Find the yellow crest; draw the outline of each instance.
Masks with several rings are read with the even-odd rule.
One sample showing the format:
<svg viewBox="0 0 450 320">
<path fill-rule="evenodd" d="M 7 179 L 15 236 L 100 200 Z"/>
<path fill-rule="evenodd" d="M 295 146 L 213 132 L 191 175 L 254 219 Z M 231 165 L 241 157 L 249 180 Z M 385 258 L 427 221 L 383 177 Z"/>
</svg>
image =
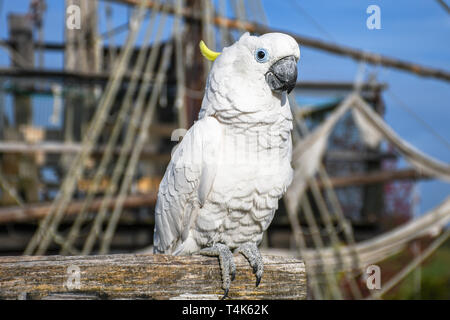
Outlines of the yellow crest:
<svg viewBox="0 0 450 320">
<path fill-rule="evenodd" d="M 211 61 L 213 61 L 221 54 L 220 52 L 216 52 L 212 50 L 207 47 L 203 40 L 201 40 L 199 44 L 200 50 L 203 56 L 207 59 Z"/>
</svg>

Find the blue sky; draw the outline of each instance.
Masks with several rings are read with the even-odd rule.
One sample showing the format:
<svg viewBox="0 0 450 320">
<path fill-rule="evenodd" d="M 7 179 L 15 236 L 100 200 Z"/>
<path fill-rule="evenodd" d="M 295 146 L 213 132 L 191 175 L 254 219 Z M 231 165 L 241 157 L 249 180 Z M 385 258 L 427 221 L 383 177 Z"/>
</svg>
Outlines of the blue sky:
<svg viewBox="0 0 450 320">
<path fill-rule="evenodd" d="M 450 70 L 450 15 L 443 10 L 436 1 L 428 0 L 407 1 L 403 0 L 390 1 L 376 0 L 371 1 L 341 0 L 337 1 L 309 0 L 287 0 L 283 1 L 263 0 L 263 4 L 270 26 L 299 34 L 334 42 L 343 45 L 395 57 L 433 67 Z M 450 149 L 391 98 L 390 91 L 407 105 L 415 114 L 426 122 L 441 136 L 450 141 L 450 83 L 416 76 L 392 69 L 367 66 L 367 72 L 376 72 L 378 80 L 389 84 L 389 90 L 383 95 L 386 105 L 386 121 L 402 137 L 424 152 L 445 162 L 450 162 Z M 351 59 L 331 55 L 311 48 L 301 47 L 302 56 L 299 68 L 299 80 L 320 80 L 353 81 L 359 65 Z M 63 42 L 64 8 L 64 0 L 47 0 L 48 8 L 45 17 L 44 30 L 46 41 Z M 422 201 L 420 211 L 424 211 L 438 205 L 450 192 L 450 184 L 434 181 L 419 183 Z M 0 39 L 7 39 L 7 12 L 24 12 L 28 10 L 29 0 L 3 0 L 0 9 Z M 367 13 L 366 8 L 373 3 L 381 8 L 381 30 L 369 30 L 366 26 Z M 63 55 L 53 53 L 45 55 L 45 65 L 49 68 L 62 67 Z M 127 11 L 117 5 L 113 5 L 114 26 L 120 25 L 126 21 Z M 0 49 L 0 66 L 9 66 L 9 60 L 4 50 Z M 101 0 L 100 30 L 105 31 L 104 5 Z M 122 43 L 126 34 L 120 34 L 115 43 Z"/>
</svg>

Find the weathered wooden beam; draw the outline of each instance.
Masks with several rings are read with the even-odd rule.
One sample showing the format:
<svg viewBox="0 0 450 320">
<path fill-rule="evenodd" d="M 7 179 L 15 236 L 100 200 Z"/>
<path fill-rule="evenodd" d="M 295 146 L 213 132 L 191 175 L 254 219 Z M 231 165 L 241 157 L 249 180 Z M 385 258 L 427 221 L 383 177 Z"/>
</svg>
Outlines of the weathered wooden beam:
<svg viewBox="0 0 450 320">
<path fill-rule="evenodd" d="M 0 223 L 15 222 L 31 220 L 43 218 L 51 210 L 52 203 L 41 203 L 39 204 L 33 204 L 22 206 L 4 207 L 0 208 Z M 149 192 L 151 193 L 136 195 L 131 195 L 126 198 L 123 207 L 126 208 L 149 206 L 155 205 L 157 194 L 156 192 Z M 65 213 L 68 215 L 76 214 L 80 212 L 83 206 L 84 200 L 80 200 L 78 201 L 72 201 L 67 207 Z M 99 198 L 94 200 L 88 208 L 89 211 L 98 211 L 104 198 Z M 115 200 L 108 203 L 108 208 L 113 208 L 116 202 Z"/>
<path fill-rule="evenodd" d="M 324 90 L 349 91 L 354 90 L 355 86 L 354 82 L 338 81 L 303 81 L 303 80 L 296 83 L 296 90 Z M 365 82 L 361 84 L 360 90 L 365 91 L 374 91 L 385 90 L 389 87 L 387 83 L 377 83 Z"/>
<path fill-rule="evenodd" d="M 35 154 L 39 153 L 48 154 L 60 154 L 77 153 L 81 151 L 82 145 L 79 143 L 67 142 L 69 143 L 55 142 L 25 143 L 23 142 L 0 142 L 0 153 L 23 154 Z M 170 153 L 160 153 L 156 152 L 151 148 L 144 148 L 140 156 L 141 158 L 159 162 L 168 163 L 170 160 Z M 99 157 L 105 152 L 106 146 L 99 146 L 91 152 L 93 157 Z M 121 147 L 117 147 L 113 149 L 113 155 L 119 155 Z M 150 129 L 149 131 L 154 131 Z M 162 130 L 169 129 L 167 128 Z"/>
<path fill-rule="evenodd" d="M 326 161 L 354 161 L 358 162 L 363 161 L 374 161 L 388 159 L 396 159 L 397 155 L 392 152 L 372 152 L 368 151 L 364 152 L 360 152 L 349 150 L 330 150 L 325 153 L 324 157 Z"/>
<path fill-rule="evenodd" d="M 0 299 L 171 299 L 219 299 L 223 295 L 218 259 L 199 256 L 180 256 L 144 254 L 119 254 L 117 255 L 83 256 L 16 256 L 0 257 Z M 237 269 L 235 280 L 231 284 L 229 295 L 230 299 L 306 299 L 306 283 L 305 264 L 299 259 L 263 255 L 264 273 L 260 286 L 255 288 L 255 277 L 248 263 L 242 255 L 234 255 Z"/>
<path fill-rule="evenodd" d="M 138 249 L 147 247 L 152 245 L 153 234 L 148 230 L 154 226 L 154 223 L 150 223 L 150 219 L 139 221 L 135 218 L 130 218 L 131 214 L 126 218 L 120 217 L 119 224 L 121 225 L 115 233 L 111 243 L 111 252 L 134 252 Z M 31 225 L 25 224 L 14 224 L 14 230 L 12 234 L 7 232 L 9 226 L 3 226 L 0 231 L 0 256 L 8 255 L 13 256 L 18 255 L 22 255 L 34 233 L 35 229 Z M 46 254 L 58 254 L 61 250 L 61 246 L 55 242 L 50 245 Z M 78 237 L 74 242 L 73 247 L 78 248 L 82 248 L 87 237 Z M 69 218 L 61 224 L 61 228 L 70 228 L 74 220 Z M 124 219 L 134 219 L 134 223 L 127 221 Z"/>
<path fill-rule="evenodd" d="M 35 50 L 57 51 L 61 51 L 65 50 L 67 46 L 72 44 L 71 42 L 66 40 L 67 41 L 61 42 L 49 41 L 41 42 L 35 41 L 29 43 L 32 43 Z M 109 52 L 112 51 L 116 53 L 120 53 L 124 46 L 116 45 L 114 46 L 106 45 L 101 48 L 104 56 L 108 55 Z M 13 46 L 15 42 L 8 39 L 3 39 L 5 40 L 0 40 L 0 47 L 8 47 Z M 143 48 L 137 44 L 132 50 L 133 54 L 137 54 Z"/>
<path fill-rule="evenodd" d="M 49 69 L 21 68 L 0 68 L 0 77 L 16 78 L 39 79 L 45 78 L 46 79 L 50 79 L 63 80 L 68 82 L 87 83 L 103 84 L 107 82 L 111 76 L 111 72 L 93 72 L 91 71 L 87 72 L 73 71 L 67 70 L 65 71 Z M 131 72 L 125 72 L 123 79 L 126 82 L 131 80 Z M 144 75 L 141 74 L 138 78 L 139 82 L 143 80 Z"/>
<path fill-rule="evenodd" d="M 37 41 L 35 41 L 31 43 L 33 43 L 33 47 L 38 50 L 60 51 L 65 49 L 66 43 L 58 42 L 50 42 L 46 41 L 41 43 Z M 0 40 L 0 46 L 4 47 L 8 47 L 14 45 L 14 41 L 10 40 Z"/>
<path fill-rule="evenodd" d="M 401 170 L 396 170 L 380 171 L 372 172 L 364 174 L 357 174 L 349 176 L 335 177 L 330 177 L 331 185 L 335 188 L 339 188 L 353 186 L 375 184 L 386 183 L 398 180 L 407 180 L 428 179 L 432 178 L 424 173 L 421 173 L 413 169 L 403 169 Z M 325 186 L 322 181 L 318 181 L 319 187 L 324 188 Z"/>
</svg>

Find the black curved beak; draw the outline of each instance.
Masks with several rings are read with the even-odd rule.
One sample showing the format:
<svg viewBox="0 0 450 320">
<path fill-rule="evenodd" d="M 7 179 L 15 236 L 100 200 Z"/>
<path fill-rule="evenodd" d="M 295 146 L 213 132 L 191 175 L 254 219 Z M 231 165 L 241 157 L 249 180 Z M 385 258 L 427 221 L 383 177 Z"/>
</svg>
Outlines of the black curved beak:
<svg viewBox="0 0 450 320">
<path fill-rule="evenodd" d="M 296 84 L 297 78 L 297 59 L 293 56 L 289 56 L 279 60 L 272 65 L 269 70 L 265 75 L 266 81 L 271 89 L 277 92 L 287 91 L 289 93 L 292 91 Z"/>
</svg>

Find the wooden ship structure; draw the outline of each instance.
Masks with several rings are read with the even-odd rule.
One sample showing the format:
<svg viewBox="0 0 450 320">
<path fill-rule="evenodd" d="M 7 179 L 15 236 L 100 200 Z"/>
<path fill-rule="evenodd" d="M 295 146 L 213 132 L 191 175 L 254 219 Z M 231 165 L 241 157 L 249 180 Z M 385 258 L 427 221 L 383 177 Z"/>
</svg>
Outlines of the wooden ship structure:
<svg viewBox="0 0 450 320">
<path fill-rule="evenodd" d="M 232 43 L 244 32 L 259 34 L 276 31 L 257 21 L 268 22 L 260 0 L 160 0 L 65 0 L 66 9 L 73 4 L 80 7 L 82 29 L 65 29 L 65 43 L 46 42 L 42 29 L 45 19 L 45 1 L 31 1 L 28 14 L 9 13 L 7 22 L 9 37 L 1 40 L 0 44 L 10 57 L 10 67 L 0 67 L 0 255 L 82 255 L 149 251 L 153 241 L 154 209 L 159 183 L 170 159 L 171 151 L 197 117 L 210 64 L 199 54 L 198 43 L 202 38 L 210 47 L 219 49 Z M 383 242 L 384 233 L 399 231 L 395 228 L 411 222 L 413 208 L 412 193 L 415 180 L 437 178 L 432 172 L 415 168 L 397 169 L 396 162 L 401 153 L 381 145 L 371 146 L 364 142 L 354 118 L 349 113 L 336 123 L 328 138 L 328 144 L 315 174 L 306 178 L 296 206 L 282 200 L 277 214 L 262 243 L 264 250 L 303 257 L 309 271 L 311 298 L 361 298 L 371 295 L 362 289 L 363 267 L 392 255 L 422 233 L 402 234 L 397 246 L 391 249 L 377 248 L 375 257 L 364 255 L 357 243 L 369 246 L 371 239 Z M 290 98 L 295 120 L 294 142 L 307 140 L 354 93 L 382 119 L 385 111 L 383 92 L 388 86 L 369 76 L 367 81 L 343 82 L 307 82 L 300 79 Z M 449 73 L 299 35 L 292 34 L 300 45 L 343 56 L 368 64 L 375 64 L 449 81 Z M 48 53 L 63 55 L 64 64 L 62 69 L 47 69 L 42 58 Z M 113 9 L 119 6 L 128 7 L 128 22 L 113 27 Z M 450 214 L 448 203 L 442 214 L 423 230 L 445 224 Z M 322 103 L 304 104 L 302 96 L 327 97 Z M 107 30 L 99 30 L 100 6 L 105 10 Z M 395 226 L 386 224 L 383 219 L 390 214 L 401 218 Z M 388 201 L 400 201 L 397 212 L 389 211 Z M 116 36 L 121 33 L 126 34 L 125 42 L 118 46 Z M 342 271 L 345 275 L 345 286 L 337 278 Z"/>
</svg>

